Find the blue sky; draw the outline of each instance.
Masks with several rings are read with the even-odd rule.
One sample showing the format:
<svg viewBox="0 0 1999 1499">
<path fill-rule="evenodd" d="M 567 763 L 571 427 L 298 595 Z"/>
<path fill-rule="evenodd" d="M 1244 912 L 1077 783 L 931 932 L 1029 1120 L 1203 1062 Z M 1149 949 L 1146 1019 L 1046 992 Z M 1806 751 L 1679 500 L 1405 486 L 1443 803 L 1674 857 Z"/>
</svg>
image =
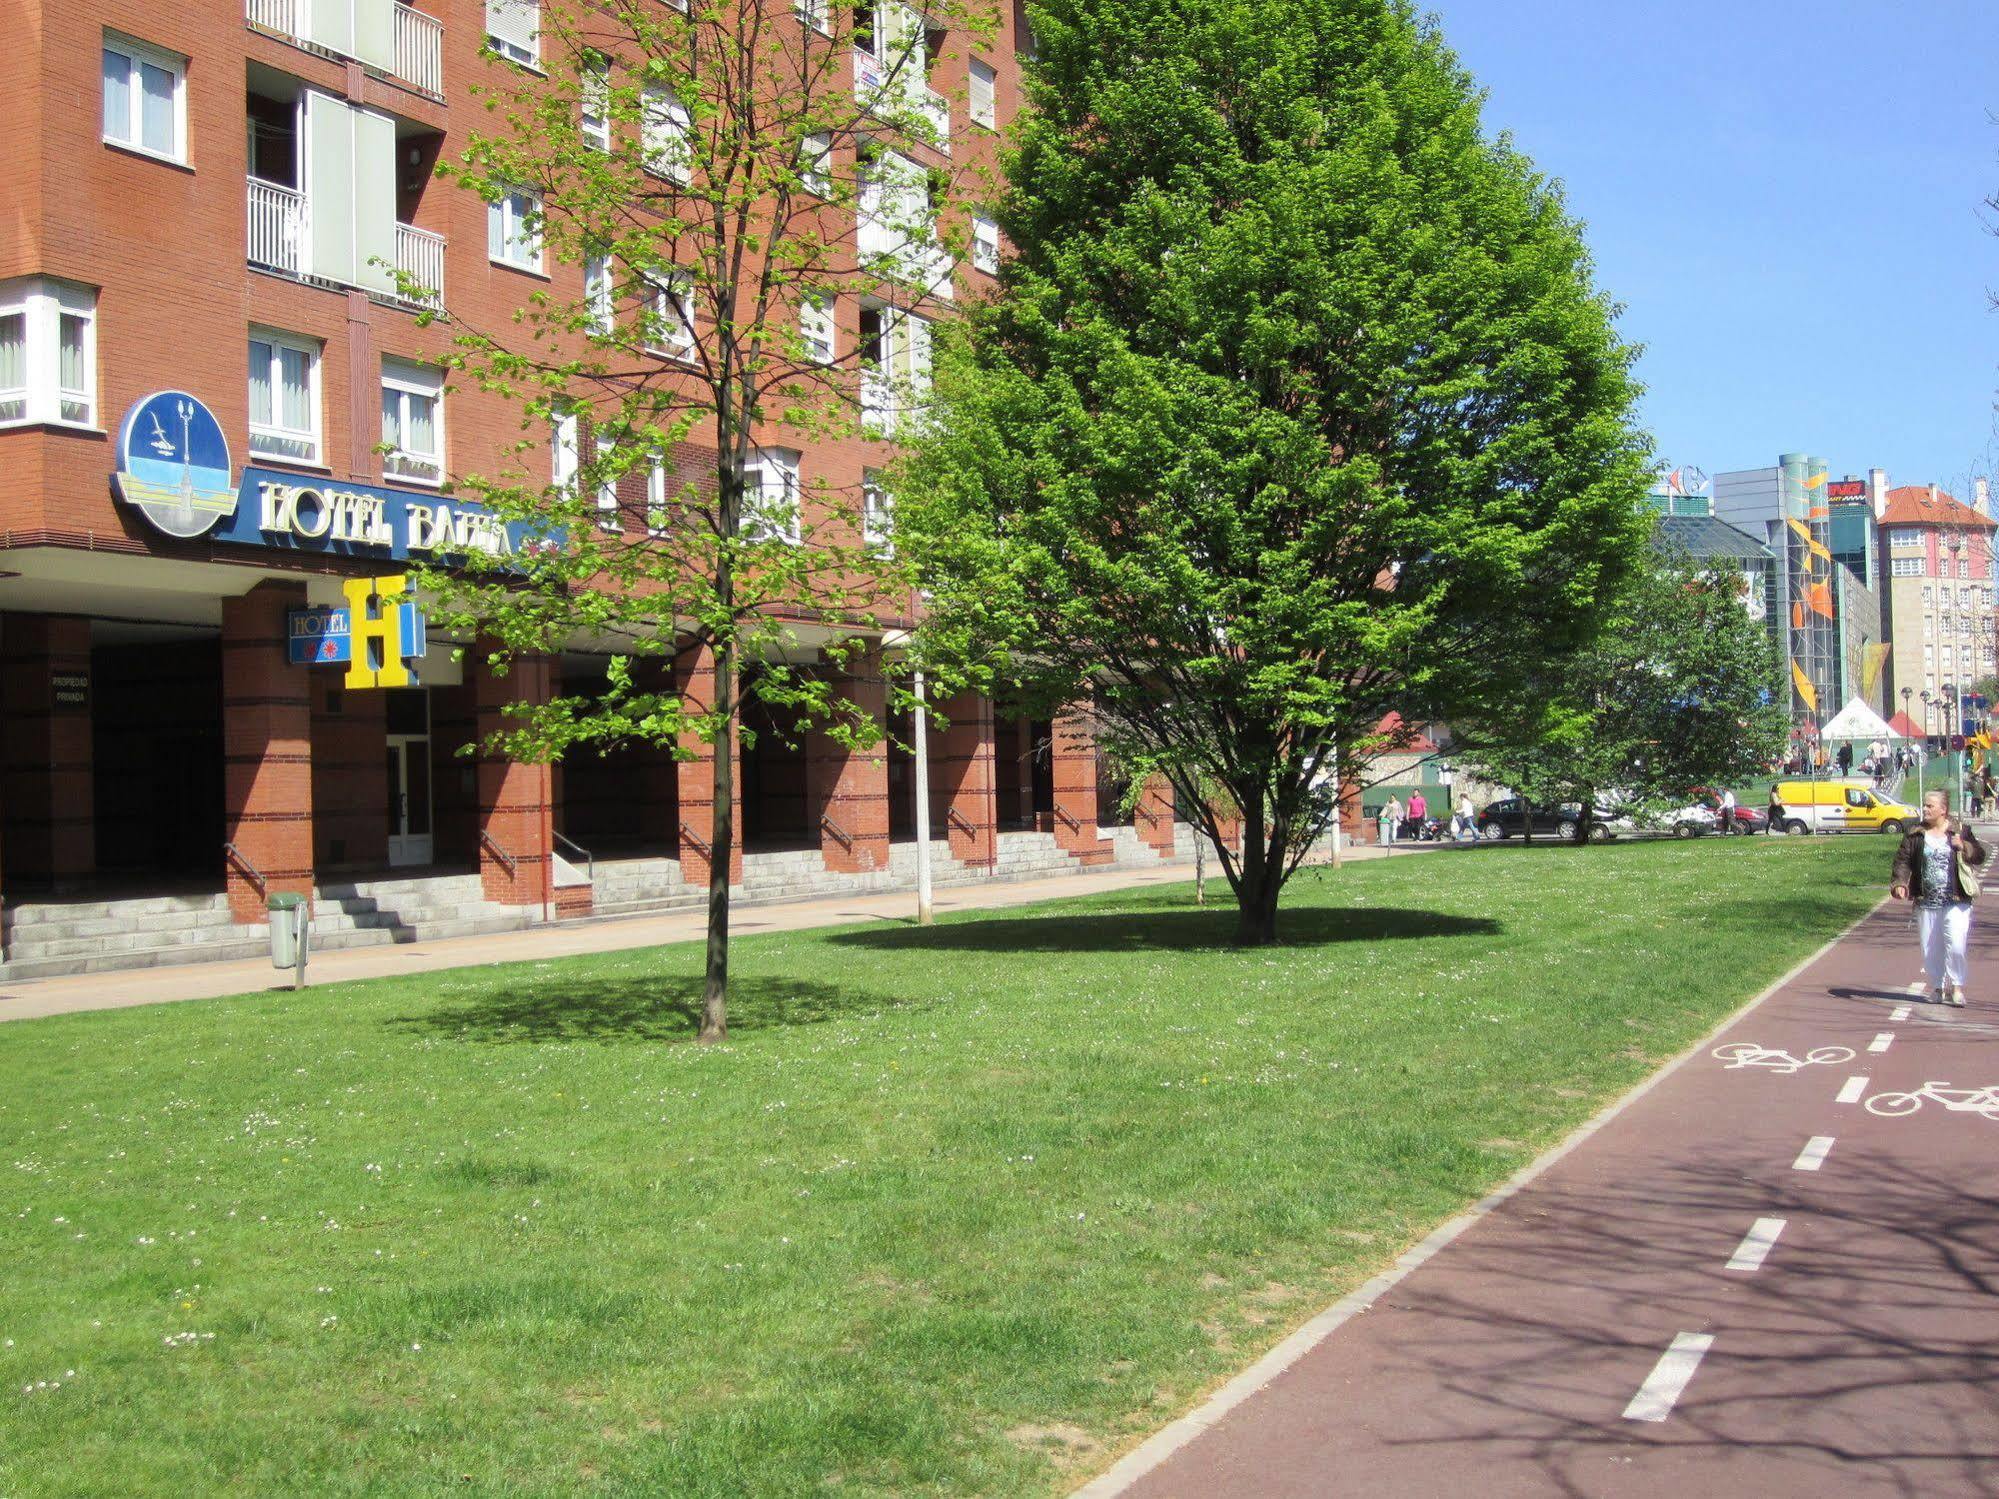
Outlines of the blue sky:
<svg viewBox="0 0 1999 1499">
<path fill-rule="evenodd" d="M 1992 407 L 1999 380 L 1999 314 L 1988 310 L 1987 289 L 1999 289 L 1999 241 L 1982 230 L 1978 204 L 1999 186 L 1999 2 L 1985 0 L 1427 0 L 1462 59 L 1488 90 L 1487 119 L 1566 185 L 1571 210 L 1586 222 L 1602 286 L 1625 305 L 1624 336 L 1643 345 L 1644 416 L 1663 457 L 1715 471 L 1770 465 L 1783 450 L 1825 455 L 1835 475 L 1883 465 L 1894 483 L 1953 482 L 1999 466 Z"/>
</svg>

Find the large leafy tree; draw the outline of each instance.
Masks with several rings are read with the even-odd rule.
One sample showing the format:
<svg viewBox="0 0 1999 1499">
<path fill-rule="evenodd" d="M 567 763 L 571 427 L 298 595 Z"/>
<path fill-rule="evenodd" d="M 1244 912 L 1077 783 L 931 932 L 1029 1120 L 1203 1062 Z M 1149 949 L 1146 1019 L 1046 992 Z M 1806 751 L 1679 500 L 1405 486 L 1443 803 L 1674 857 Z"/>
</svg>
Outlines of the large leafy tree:
<svg viewBox="0 0 1999 1499">
<path fill-rule="evenodd" d="M 947 101 L 925 79 L 940 56 L 976 48 L 992 17 L 978 0 L 852 8 L 822 0 L 544 1 L 532 69 L 495 56 L 485 122 L 443 172 L 494 205 L 494 258 L 557 268 L 570 292 L 539 290 L 508 326 L 485 327 L 454 314 L 458 370 L 519 413 L 519 439 L 502 465 L 452 476 L 458 487 L 544 541 L 523 553 L 424 574 L 442 624 L 480 635 L 497 667 L 584 641 L 612 651 L 608 693 L 516 705 L 499 747 L 526 760 L 638 742 L 691 758 L 704 741 L 715 759 L 703 1040 L 725 1035 L 735 756 L 746 689 L 857 746 L 881 731 L 814 658 L 846 662 L 863 649 L 873 617 L 906 612 L 908 585 L 872 541 L 862 488 L 808 483 L 780 456 L 826 436 L 885 436 L 921 395 L 914 358 L 880 359 L 883 346 L 904 349 L 950 299 L 966 165 L 946 166 Z M 882 333 L 871 350 L 844 333 L 864 298 Z"/>
<path fill-rule="evenodd" d="M 1575 838 L 1587 840 L 1597 807 L 1607 800 L 1638 814 L 1682 803 L 1694 786 L 1732 784 L 1762 772 L 1783 751 L 1789 728 L 1781 660 L 1767 627 L 1743 608 L 1744 579 L 1737 570 L 1709 568 L 1680 552 L 1666 552 L 1655 566 L 1637 573 L 1615 599 L 1608 626 L 1583 649 L 1544 661 L 1530 676 L 1531 709 L 1484 725 L 1468 725 L 1465 755 L 1489 781 L 1511 787 L 1535 805 L 1578 804 Z"/>
<path fill-rule="evenodd" d="M 1089 703 L 1127 757 L 1167 773 L 1203 821 L 1238 901 L 1243 942 L 1272 941 L 1281 887 L 1333 811 L 1335 782 L 1361 771 L 1387 712 L 1412 703 L 1454 714 L 1513 697 L 1533 662 L 1581 642 L 1637 552 L 1646 445 L 1632 427 L 1630 360 L 1560 197 L 1515 150 L 1484 132 L 1474 84 L 1405 0 L 1048 0 L 1028 8 L 1038 49 L 999 219 L 1015 248 L 997 297 L 957 329 L 939 373 L 935 427 L 899 480 L 900 532 L 932 591 L 931 649 L 969 651 L 1027 700 Z M 1218 835 L 1230 813 L 1242 818 L 1241 855 Z"/>
</svg>

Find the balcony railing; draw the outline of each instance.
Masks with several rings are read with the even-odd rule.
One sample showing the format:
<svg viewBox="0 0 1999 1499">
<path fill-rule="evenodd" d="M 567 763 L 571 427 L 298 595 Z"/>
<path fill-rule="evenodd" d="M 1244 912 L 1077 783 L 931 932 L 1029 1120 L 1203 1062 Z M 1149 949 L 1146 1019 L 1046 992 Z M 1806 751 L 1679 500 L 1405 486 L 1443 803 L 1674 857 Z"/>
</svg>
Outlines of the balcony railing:
<svg viewBox="0 0 1999 1499">
<path fill-rule="evenodd" d="M 399 1 L 394 7 L 393 34 L 393 60 L 387 68 L 393 75 L 419 90 L 441 98 L 443 94 L 442 21 Z M 245 0 L 247 20 L 251 25 L 323 51 L 335 51 L 311 35 L 309 0 Z M 358 58 L 365 63 L 381 64 L 381 58 Z"/>
<path fill-rule="evenodd" d="M 928 124 L 930 136 L 927 142 L 946 155 L 950 152 L 950 113 L 948 100 L 922 82 L 913 57 L 902 64 L 903 76 L 891 79 L 889 69 L 871 53 L 855 50 L 853 57 L 856 98 L 864 107 L 880 112 L 881 107 L 899 110 L 913 110 Z M 891 95 L 891 89 L 900 91 L 902 98 L 898 100 Z"/>
<path fill-rule="evenodd" d="M 442 55 L 443 25 L 440 20 L 410 6 L 398 3 L 395 7 L 395 71 L 398 76 L 418 89 L 440 97 L 443 93 L 443 74 Z"/>
<path fill-rule="evenodd" d="M 424 307 L 442 308 L 445 241 L 443 236 L 399 222 L 396 227 L 396 271 L 419 289 L 403 292 L 404 298 Z"/>
<path fill-rule="evenodd" d="M 305 267 L 305 248 L 308 232 L 307 202 L 303 194 L 293 189 L 253 177 L 248 180 L 248 238 L 247 257 L 250 264 L 294 275 L 302 274 Z"/>
</svg>

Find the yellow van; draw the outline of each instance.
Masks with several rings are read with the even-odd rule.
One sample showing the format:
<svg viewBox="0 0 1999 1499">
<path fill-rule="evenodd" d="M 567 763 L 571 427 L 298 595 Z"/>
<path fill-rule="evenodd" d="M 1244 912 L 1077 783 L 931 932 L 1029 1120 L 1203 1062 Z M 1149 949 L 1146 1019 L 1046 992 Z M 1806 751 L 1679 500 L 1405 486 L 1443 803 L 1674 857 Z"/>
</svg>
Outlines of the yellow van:
<svg viewBox="0 0 1999 1499">
<path fill-rule="evenodd" d="M 1777 798 L 1784 806 L 1783 830 L 1792 834 L 1850 831 L 1876 832 L 1898 835 L 1919 826 L 1918 810 L 1875 792 L 1870 781 L 1856 778 L 1782 782 L 1777 786 Z"/>
</svg>

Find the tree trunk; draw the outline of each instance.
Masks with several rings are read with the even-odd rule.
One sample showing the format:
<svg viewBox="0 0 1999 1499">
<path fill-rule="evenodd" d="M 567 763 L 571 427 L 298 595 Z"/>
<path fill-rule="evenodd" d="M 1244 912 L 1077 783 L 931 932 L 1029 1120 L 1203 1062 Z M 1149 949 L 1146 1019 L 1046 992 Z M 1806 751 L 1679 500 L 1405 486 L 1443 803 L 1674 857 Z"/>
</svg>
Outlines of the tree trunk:
<svg viewBox="0 0 1999 1499">
<path fill-rule="evenodd" d="M 1270 945 L 1276 940 L 1276 918 L 1278 899 L 1284 879 L 1284 859 L 1281 846 L 1274 857 L 1260 809 L 1254 814 L 1245 811 L 1241 861 L 1241 877 L 1236 888 L 1239 910 L 1238 926 L 1235 941 L 1238 946 L 1250 947 Z"/>
<path fill-rule="evenodd" d="M 715 744 L 707 933 L 703 998 L 698 1040 L 704 1044 L 726 1040 L 730 902 L 730 875 L 735 837 L 733 810 L 737 732 L 735 710 L 736 664 L 734 642 L 725 638 L 716 649 L 716 709 L 725 714 L 722 731 Z"/>
</svg>

